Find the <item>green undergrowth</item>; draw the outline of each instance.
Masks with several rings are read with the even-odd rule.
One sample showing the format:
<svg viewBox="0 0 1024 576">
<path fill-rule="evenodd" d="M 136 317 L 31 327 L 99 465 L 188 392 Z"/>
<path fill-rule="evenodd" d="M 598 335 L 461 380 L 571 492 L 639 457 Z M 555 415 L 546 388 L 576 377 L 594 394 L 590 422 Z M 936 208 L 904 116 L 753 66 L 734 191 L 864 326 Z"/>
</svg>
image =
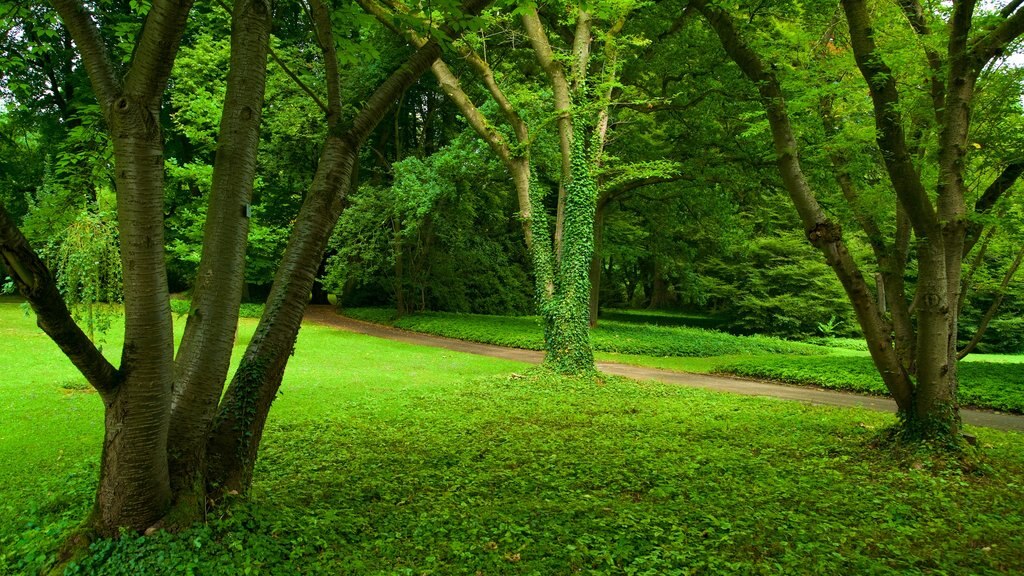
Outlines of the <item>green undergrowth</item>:
<svg viewBox="0 0 1024 576">
<path fill-rule="evenodd" d="M 986 453 L 981 466 L 965 469 L 955 462 L 927 457 L 898 457 L 870 445 L 892 416 L 717 394 L 697 390 L 617 379 L 570 379 L 533 369 L 394 393 L 343 395 L 316 409 L 275 419 L 268 427 L 251 500 L 212 510 L 207 523 L 182 533 L 97 542 L 87 559 L 67 574 L 595 574 L 823 574 L 1006 573 L 1024 569 L 1021 499 L 1024 495 L 1024 441 L 1019 434 L 979 431 Z M 87 508 L 96 465 L 84 462 L 70 477 L 49 479 L 53 493 L 29 508 L 31 519 L 16 538 L 64 529 Z"/>
<path fill-rule="evenodd" d="M 664 326 L 680 326 L 709 329 L 719 329 L 727 322 L 723 318 L 695 313 L 655 310 L 611 309 L 605 309 L 600 312 L 600 320 L 622 322 L 643 323 Z"/>
<path fill-rule="evenodd" d="M 96 575 L 419 574 L 999 574 L 1024 572 L 1024 435 L 971 427 L 983 448 L 979 462 L 969 463 L 877 448 L 874 442 L 895 416 L 853 409 L 828 408 L 615 378 L 565 378 L 521 364 L 386 341 L 316 326 L 305 326 L 267 426 L 250 499 L 210 508 L 206 523 L 180 533 L 94 542 L 89 556 L 66 573 Z M 0 574 L 34 574 L 51 559 L 58 543 L 87 514 L 96 484 L 103 408 L 96 395 L 60 387 L 73 371 L 29 320 L 0 305 L 0 360 L 13 376 L 0 381 Z M 256 322 L 244 320 L 239 333 L 252 332 Z"/>
<path fill-rule="evenodd" d="M 870 358 L 866 356 L 840 356 L 814 357 L 776 356 L 734 359 L 716 366 L 715 371 L 747 377 L 760 378 L 795 384 L 808 384 L 834 389 L 876 394 L 888 394 Z M 961 404 L 1006 411 L 1024 413 L 1024 365 L 1005 362 L 992 362 L 975 361 L 959 363 L 959 397 Z"/>
<path fill-rule="evenodd" d="M 239 310 L 239 316 L 242 318 L 253 318 L 257 319 L 262 316 L 264 309 L 264 304 L 258 303 L 241 303 Z M 176 316 L 184 316 L 188 314 L 191 306 L 191 301 L 187 299 L 172 298 L 170 302 L 172 311 Z"/>
<path fill-rule="evenodd" d="M 590 334 L 594 351 L 613 353 L 662 356 L 699 357 L 745 354 L 796 354 L 819 355 L 828 353 L 826 348 L 764 336 L 736 336 L 722 332 L 697 328 L 660 326 L 633 322 L 602 321 Z M 406 330 L 490 344 L 543 351 L 544 345 L 542 328 L 538 318 L 428 312 L 407 315 L 394 320 L 392 310 L 370 308 L 347 308 L 342 312 L 347 316 L 372 322 L 389 324 Z"/>
</svg>

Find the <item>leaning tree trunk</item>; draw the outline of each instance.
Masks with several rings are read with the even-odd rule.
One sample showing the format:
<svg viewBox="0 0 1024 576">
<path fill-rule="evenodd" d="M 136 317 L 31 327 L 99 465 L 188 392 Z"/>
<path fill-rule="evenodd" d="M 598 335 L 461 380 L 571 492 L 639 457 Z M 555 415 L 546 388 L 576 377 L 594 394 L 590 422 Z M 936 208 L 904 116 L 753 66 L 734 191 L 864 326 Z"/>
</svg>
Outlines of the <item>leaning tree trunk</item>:
<svg viewBox="0 0 1024 576">
<path fill-rule="evenodd" d="M 329 131 L 313 182 L 300 210 L 263 315 L 255 333 L 221 403 L 207 446 L 207 481 L 210 488 L 219 492 L 246 491 L 251 482 L 253 468 L 269 410 L 280 386 L 288 359 L 292 354 L 309 294 L 332 229 L 341 213 L 344 194 L 349 188 L 359 148 L 398 97 L 422 75 L 440 55 L 440 47 L 432 41 L 420 48 L 376 90 L 353 121 L 350 129 L 343 133 L 335 126 Z M 325 9 L 318 2 L 313 14 L 319 17 L 319 31 L 330 30 Z M 340 110 L 336 97 L 340 90 L 331 83 L 331 111 Z"/>
</svg>

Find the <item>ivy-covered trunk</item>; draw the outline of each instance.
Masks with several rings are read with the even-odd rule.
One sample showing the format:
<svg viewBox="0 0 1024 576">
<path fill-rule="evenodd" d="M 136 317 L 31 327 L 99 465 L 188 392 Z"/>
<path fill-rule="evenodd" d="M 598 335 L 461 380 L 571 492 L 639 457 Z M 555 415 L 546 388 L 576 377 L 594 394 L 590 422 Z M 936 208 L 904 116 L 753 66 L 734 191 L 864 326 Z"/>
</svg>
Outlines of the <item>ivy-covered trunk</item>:
<svg viewBox="0 0 1024 576">
<path fill-rule="evenodd" d="M 594 220 L 597 193 L 590 171 L 590 165 L 585 146 L 585 139 L 581 129 L 577 127 L 571 144 L 571 178 L 566 187 L 561 259 L 554 258 L 555 264 L 551 270 L 552 293 L 540 291 L 539 308 L 544 319 L 546 354 L 544 363 L 560 372 L 571 374 L 591 372 L 595 369 L 590 337 L 590 262 L 593 251 Z M 538 272 L 538 289 L 546 287 L 548 283 Z"/>
</svg>

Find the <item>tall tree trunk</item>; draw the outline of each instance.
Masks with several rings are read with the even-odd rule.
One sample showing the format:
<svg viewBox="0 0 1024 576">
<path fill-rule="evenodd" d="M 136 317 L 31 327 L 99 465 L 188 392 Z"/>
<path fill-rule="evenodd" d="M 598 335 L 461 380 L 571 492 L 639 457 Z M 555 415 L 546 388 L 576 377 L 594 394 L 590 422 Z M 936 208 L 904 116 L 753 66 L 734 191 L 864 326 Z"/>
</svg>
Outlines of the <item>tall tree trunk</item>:
<svg viewBox="0 0 1024 576">
<path fill-rule="evenodd" d="M 204 231 L 202 254 L 185 331 L 176 359 L 168 454 L 172 487 L 180 504 L 178 518 L 182 524 L 188 524 L 199 515 L 205 504 L 205 454 L 206 442 L 228 370 L 237 327 L 239 307 L 243 290 L 248 227 L 248 210 L 255 174 L 271 21 L 271 8 L 266 0 L 237 0 L 233 6 L 230 67 L 214 165 L 213 183 Z"/>
<path fill-rule="evenodd" d="M 163 220 L 163 144 L 159 124 L 159 98 L 144 100 L 123 96 L 115 102 L 111 125 L 114 147 L 118 215 L 124 285 L 125 335 L 120 368 L 122 382 L 112 400 L 105 404 L 105 428 L 96 518 L 100 533 L 113 536 L 121 526 L 141 530 L 152 525 L 164 515 L 171 500 L 166 451 L 169 425 L 169 410 L 173 370 L 173 338 L 164 255 Z"/>
</svg>

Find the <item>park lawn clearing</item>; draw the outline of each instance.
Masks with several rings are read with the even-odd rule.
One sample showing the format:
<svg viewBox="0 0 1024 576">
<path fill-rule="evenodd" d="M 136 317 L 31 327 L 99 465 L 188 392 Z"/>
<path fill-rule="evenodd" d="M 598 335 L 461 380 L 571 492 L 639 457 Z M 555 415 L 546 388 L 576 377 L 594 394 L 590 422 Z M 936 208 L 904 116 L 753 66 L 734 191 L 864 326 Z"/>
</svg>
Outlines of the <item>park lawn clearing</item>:
<svg viewBox="0 0 1024 576">
<path fill-rule="evenodd" d="M 866 351 L 861 350 L 857 340 L 841 338 L 816 339 L 826 345 L 814 345 L 761 336 L 741 336 L 696 328 L 612 321 L 603 321 L 591 333 L 596 360 L 683 372 L 716 373 L 845 391 L 889 396 Z M 356 308 L 343 311 L 350 317 L 392 326 L 411 331 L 497 345 L 537 350 L 543 350 L 542 330 L 537 318 L 427 312 L 393 318 L 393 311 L 375 308 Z M 1024 355 L 972 355 L 960 365 L 959 397 L 962 405 L 1024 414 Z"/>
<path fill-rule="evenodd" d="M 305 326 L 268 425 L 250 500 L 213 508 L 207 524 L 179 533 L 97 542 L 90 558 L 70 574 L 494 574 L 877 573 L 1004 573 L 1024 570 L 1024 509 L 1024 435 L 973 428 L 985 450 L 981 462 L 967 468 L 926 456 L 902 455 L 869 444 L 894 417 L 861 410 L 825 408 L 617 378 L 596 380 L 563 378 L 516 363 L 386 341 L 315 326 Z M 19 345 L 0 349 L 1 359 L 17 377 L 5 381 L 4 398 L 28 397 L 3 414 L 6 427 L 24 428 L 65 447 L 61 467 L 24 465 L 47 460 L 31 442 L 22 443 L 0 459 L 0 494 L 8 507 L 0 518 L 0 574 L 33 573 L 48 557 L 61 535 L 86 514 L 95 489 L 101 414 L 96 394 L 66 394 L 45 375 L 64 360 L 48 340 L 27 338 L 33 324 L 0 306 L 5 333 Z M 33 406 L 37 409 L 34 422 L 10 417 Z"/>
</svg>

